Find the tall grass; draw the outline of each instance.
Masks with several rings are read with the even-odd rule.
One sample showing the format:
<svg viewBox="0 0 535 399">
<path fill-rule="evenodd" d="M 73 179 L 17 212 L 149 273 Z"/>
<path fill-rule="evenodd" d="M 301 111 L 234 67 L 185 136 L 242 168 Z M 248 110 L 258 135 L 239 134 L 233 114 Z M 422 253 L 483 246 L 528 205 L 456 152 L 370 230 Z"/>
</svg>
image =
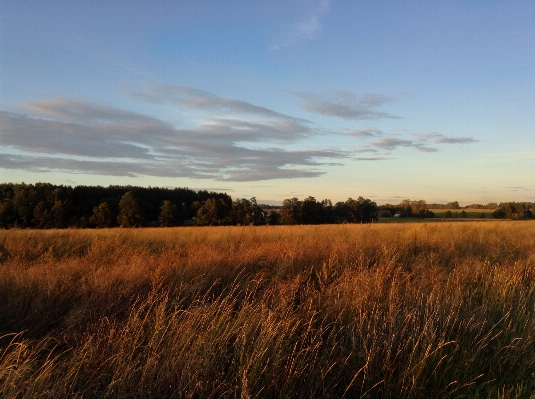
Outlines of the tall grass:
<svg viewBox="0 0 535 399">
<path fill-rule="evenodd" d="M 13 398 L 101 397 L 114 398 L 287 398 L 296 397 L 339 398 L 371 397 L 397 398 L 462 397 L 497 398 L 535 398 L 535 222 L 466 223 L 460 224 L 423 224 L 249 227 L 36 231 L 0 231 L 0 397 Z"/>
</svg>

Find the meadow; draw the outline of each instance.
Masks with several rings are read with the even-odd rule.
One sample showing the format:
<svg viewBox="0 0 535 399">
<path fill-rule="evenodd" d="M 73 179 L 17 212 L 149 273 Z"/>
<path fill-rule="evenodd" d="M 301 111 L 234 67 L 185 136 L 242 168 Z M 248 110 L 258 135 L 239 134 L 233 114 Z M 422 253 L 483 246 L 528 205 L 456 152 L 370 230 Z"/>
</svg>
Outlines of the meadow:
<svg viewBox="0 0 535 399">
<path fill-rule="evenodd" d="M 492 214 L 495 209 L 489 209 L 467 208 L 461 209 L 429 209 L 434 213 L 436 218 L 442 218 L 447 217 L 445 212 L 451 212 L 453 218 L 462 218 L 462 212 L 464 211 L 466 215 L 466 218 L 481 218 L 485 218 L 492 219 Z"/>
<path fill-rule="evenodd" d="M 535 221 L 491 221 L 487 222 L 296 226 L 196 227 L 137 229 L 58 230 L 0 230 L 0 398 L 459 398 L 535 398 Z"/>
</svg>

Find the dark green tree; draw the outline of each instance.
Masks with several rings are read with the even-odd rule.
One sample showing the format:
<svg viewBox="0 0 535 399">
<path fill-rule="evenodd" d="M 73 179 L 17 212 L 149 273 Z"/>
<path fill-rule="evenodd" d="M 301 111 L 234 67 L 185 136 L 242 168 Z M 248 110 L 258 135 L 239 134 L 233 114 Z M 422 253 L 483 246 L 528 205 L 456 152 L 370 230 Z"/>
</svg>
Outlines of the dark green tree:
<svg viewBox="0 0 535 399">
<path fill-rule="evenodd" d="M 244 198 L 239 198 L 234 200 L 232 204 L 232 208 L 230 214 L 230 223 L 234 225 L 249 225 L 253 223 L 253 212 L 252 205 L 250 201 Z"/>
<path fill-rule="evenodd" d="M 98 228 L 104 228 L 111 227 L 113 223 L 112 222 L 112 214 L 110 210 L 109 206 L 107 202 L 103 202 L 97 207 L 93 207 L 93 214 L 90 218 L 89 222 Z"/>
<path fill-rule="evenodd" d="M 10 228 L 15 226 L 16 222 L 16 213 L 12 201 L 5 201 L 0 204 L 0 228 Z"/>
<path fill-rule="evenodd" d="M 137 202 L 132 193 L 133 192 L 127 191 L 121 198 L 119 205 L 119 214 L 117 220 L 119 226 L 128 228 L 133 227 L 138 227 L 142 225 L 143 221 L 141 210 Z"/>
<path fill-rule="evenodd" d="M 428 209 L 426 209 L 423 215 L 424 218 L 435 218 L 435 213 Z"/>
<path fill-rule="evenodd" d="M 60 229 L 67 227 L 68 208 L 63 200 L 58 199 L 54 201 L 54 204 L 50 210 L 51 222 L 51 227 Z"/>
<path fill-rule="evenodd" d="M 323 223 L 322 204 L 316 201 L 314 197 L 309 196 L 309 197 L 303 200 L 301 204 L 301 219 L 302 217 L 301 223 L 306 224 L 318 224 Z"/>
<path fill-rule="evenodd" d="M 176 205 L 168 200 L 164 200 L 161 206 L 161 211 L 158 219 L 160 226 L 165 227 L 177 226 L 178 209 Z"/>
<path fill-rule="evenodd" d="M 271 225 L 279 225 L 280 223 L 280 215 L 277 211 L 273 210 L 271 210 L 268 217 L 268 223 Z"/>
<path fill-rule="evenodd" d="M 226 210 L 226 206 L 225 202 L 221 199 L 217 200 L 214 198 L 208 198 L 197 211 L 196 224 L 203 226 L 209 225 L 210 226 L 214 226 L 222 224 L 225 217 Z"/>
<path fill-rule="evenodd" d="M 334 208 L 332 203 L 330 199 L 325 199 L 321 201 L 321 205 L 322 223 L 324 223 L 331 224 L 336 222 L 336 220 Z"/>
<path fill-rule="evenodd" d="M 284 200 L 280 212 L 280 224 L 302 224 L 301 209 L 301 202 L 298 198 L 294 197 L 293 198 Z"/>
<path fill-rule="evenodd" d="M 39 201 L 33 210 L 33 217 L 32 222 L 36 228 L 41 229 L 50 228 L 52 223 L 53 219 L 45 201 Z"/>
</svg>

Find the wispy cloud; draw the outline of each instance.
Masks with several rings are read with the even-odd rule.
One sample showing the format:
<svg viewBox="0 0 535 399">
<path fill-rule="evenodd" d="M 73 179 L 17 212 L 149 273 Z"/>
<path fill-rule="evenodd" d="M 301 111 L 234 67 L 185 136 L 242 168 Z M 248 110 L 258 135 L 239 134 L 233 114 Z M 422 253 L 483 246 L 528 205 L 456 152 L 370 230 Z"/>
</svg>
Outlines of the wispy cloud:
<svg viewBox="0 0 535 399">
<path fill-rule="evenodd" d="M 329 8 L 330 0 L 321 0 L 319 3 L 303 20 L 299 21 L 292 26 L 289 31 L 285 33 L 283 38 L 274 42 L 270 47 L 271 50 L 278 50 L 296 45 L 304 41 L 313 39 L 317 33 L 321 30 L 321 18 Z"/>
<path fill-rule="evenodd" d="M 246 101 L 220 97 L 212 93 L 186 86 L 155 84 L 149 84 L 141 91 L 128 91 L 124 93 L 128 96 L 140 101 L 158 104 L 169 104 L 178 108 L 187 108 L 206 113 L 209 120 L 203 127 L 205 133 L 212 131 L 220 137 L 224 135 L 228 139 L 236 141 L 248 141 L 277 140 L 283 142 L 289 142 L 302 139 L 312 134 L 309 121 L 289 116 L 264 107 L 254 105 Z"/>
<path fill-rule="evenodd" d="M 392 158 L 386 157 L 356 157 L 351 159 L 359 161 L 379 161 L 391 159 Z"/>
<path fill-rule="evenodd" d="M 419 152 L 423 152 L 432 153 L 440 150 L 436 146 L 454 144 L 469 144 L 479 141 L 470 137 L 452 137 L 442 134 L 434 132 L 423 134 L 410 134 L 406 137 L 402 138 L 394 136 L 389 136 L 379 129 L 371 128 L 366 129 L 351 131 L 346 135 L 358 137 L 361 139 L 370 139 L 379 138 L 376 140 L 368 141 L 359 149 L 352 152 L 376 152 L 383 151 L 389 153 L 399 148 L 411 148 Z"/>
<path fill-rule="evenodd" d="M 58 99 L 20 104 L 24 111 L 17 113 L 0 111 L 3 152 L 0 162 L 0 167 L 38 171 L 62 170 L 71 172 L 123 176 L 153 176 L 203 178 L 227 181 L 251 181 L 287 178 L 316 177 L 326 172 L 320 167 L 348 157 L 345 152 L 331 149 L 308 149 L 290 150 L 276 146 L 277 143 L 292 143 L 314 134 L 305 121 L 239 100 L 227 99 L 193 88 L 160 86 L 154 91 L 136 93 L 139 100 L 171 102 L 178 107 L 190 107 L 210 110 L 211 119 L 206 119 L 193 128 L 179 128 L 161 120 L 133 112 L 72 99 Z M 230 111 L 234 117 L 221 117 L 220 113 Z M 245 143 L 259 143 L 252 149 Z M 156 96 L 167 91 L 167 96 Z"/>
<path fill-rule="evenodd" d="M 471 137 L 449 137 L 439 133 L 435 132 L 431 132 L 423 135 L 415 134 L 417 140 L 427 141 L 431 141 L 438 144 L 465 144 L 478 142 L 479 141 Z"/>
<path fill-rule="evenodd" d="M 302 103 L 302 108 L 310 112 L 322 115 L 342 118 L 348 120 L 392 119 L 401 119 L 400 117 L 378 109 L 384 105 L 394 101 L 395 98 L 379 94 L 365 93 L 359 99 L 354 93 L 343 90 L 339 90 L 321 94 L 305 91 L 298 91 L 289 93 L 301 99 Z"/>
<path fill-rule="evenodd" d="M 365 128 L 363 129 L 350 131 L 345 135 L 364 138 L 369 137 L 376 137 L 384 135 L 382 134 L 384 133 L 380 130 L 375 128 Z"/>
</svg>

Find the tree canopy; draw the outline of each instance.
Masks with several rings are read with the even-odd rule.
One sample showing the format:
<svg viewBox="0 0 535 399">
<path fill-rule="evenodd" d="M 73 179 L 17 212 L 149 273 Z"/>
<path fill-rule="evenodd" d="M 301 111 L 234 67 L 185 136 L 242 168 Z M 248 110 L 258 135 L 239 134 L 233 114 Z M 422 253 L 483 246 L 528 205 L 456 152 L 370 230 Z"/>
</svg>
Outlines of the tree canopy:
<svg viewBox="0 0 535 399">
<path fill-rule="evenodd" d="M 422 200 L 405 200 L 396 206 L 388 204 L 379 206 L 374 202 L 360 196 L 356 199 L 351 198 L 334 204 L 328 198 L 320 201 L 310 195 L 302 200 L 296 197 L 285 199 L 280 207 L 265 207 L 258 204 L 255 197 L 232 199 L 228 194 L 202 190 L 196 191 L 185 188 L 171 188 L 122 186 L 79 186 L 73 187 L 46 183 L 28 184 L 0 183 L 0 228 L 36 228 L 40 229 L 63 228 L 91 228 L 195 225 L 248 225 L 279 224 L 369 223 L 378 220 L 378 210 L 389 210 L 392 215 L 397 213 L 409 217 L 435 217 L 429 208 L 437 209 L 437 204 L 428 204 Z M 480 205 L 481 209 L 494 205 L 492 218 L 531 219 L 535 214 L 535 202 L 505 202 L 498 204 Z M 441 206 L 460 210 L 457 200 Z M 446 212 L 446 217 L 452 217 L 451 212 Z"/>
</svg>

